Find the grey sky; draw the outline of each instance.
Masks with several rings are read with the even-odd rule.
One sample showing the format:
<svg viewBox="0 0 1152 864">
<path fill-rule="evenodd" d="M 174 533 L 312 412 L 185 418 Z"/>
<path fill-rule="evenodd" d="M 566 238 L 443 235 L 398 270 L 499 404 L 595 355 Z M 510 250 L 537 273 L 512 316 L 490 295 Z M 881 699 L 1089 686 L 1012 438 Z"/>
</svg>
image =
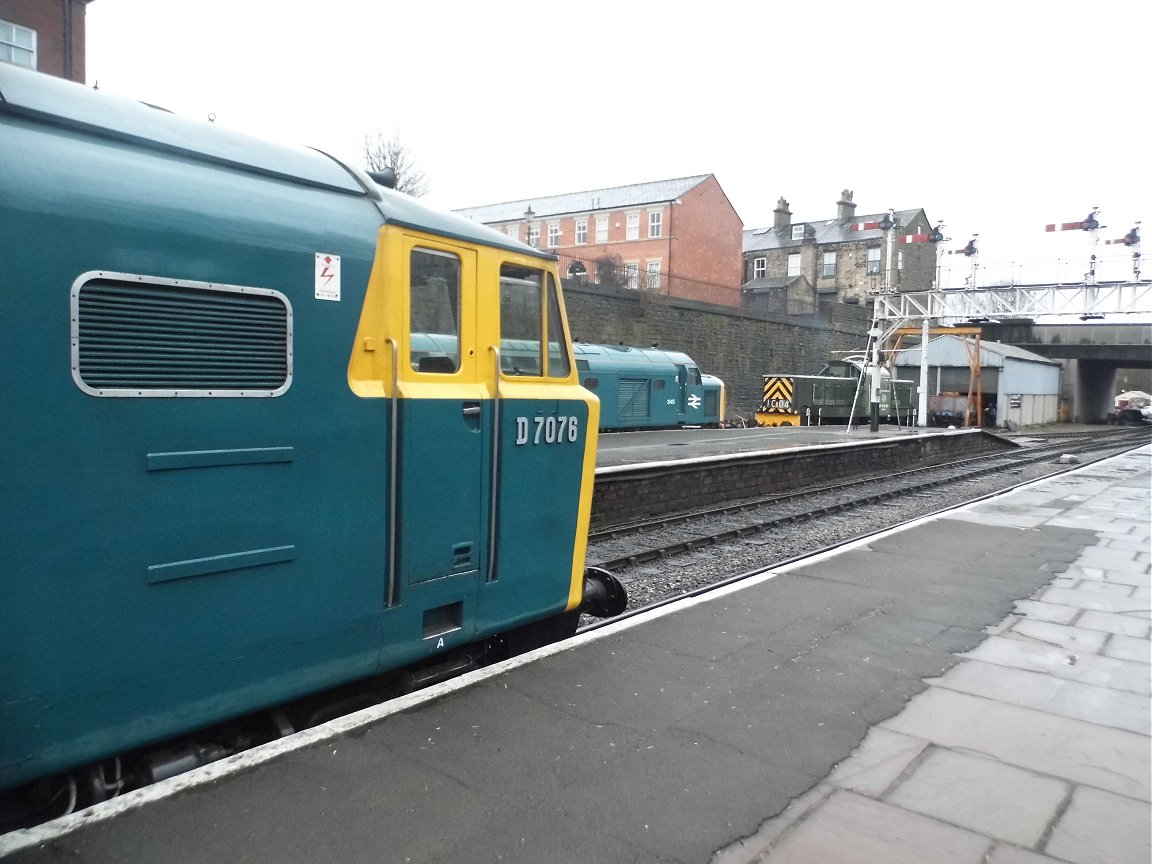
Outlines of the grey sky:
<svg viewBox="0 0 1152 864">
<path fill-rule="evenodd" d="M 944 221 L 957 249 L 978 231 L 982 265 L 1065 260 L 1063 278 L 1087 264 L 1090 240 L 1080 232 L 1045 234 L 1045 223 L 1080 220 L 1096 205 L 1104 216 L 1101 240 L 1124 236 L 1149 202 L 1149 15 L 1143 3 L 1100 0 L 1088 4 L 1023 0 L 906 3 L 832 2 L 681 4 L 594 0 L 574 4 L 441 2 L 410 4 L 339 0 L 307 5 L 257 0 L 206 0 L 177 4 L 143 0 L 98 0 L 88 7 L 88 81 L 112 91 L 287 143 L 315 146 L 360 164 L 360 139 L 366 130 L 396 131 L 429 175 L 432 204 L 453 208 L 705 173 L 715 174 L 747 228 L 769 225 L 778 197 L 786 197 L 797 220 L 833 217 L 841 189 L 853 189 L 859 213 L 923 207 L 932 221 Z M 1122 278 L 1131 272 L 1129 249 L 1100 244 L 1100 278 Z M 941 259 L 967 270 L 959 255 Z"/>
</svg>

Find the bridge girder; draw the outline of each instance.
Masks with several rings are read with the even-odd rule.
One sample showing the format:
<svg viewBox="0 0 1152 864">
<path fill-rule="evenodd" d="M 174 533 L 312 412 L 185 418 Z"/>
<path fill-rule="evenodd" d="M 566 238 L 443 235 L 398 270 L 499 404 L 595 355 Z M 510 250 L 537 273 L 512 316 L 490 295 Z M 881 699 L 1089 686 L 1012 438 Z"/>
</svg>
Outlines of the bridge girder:
<svg viewBox="0 0 1152 864">
<path fill-rule="evenodd" d="M 899 327 L 911 321 L 935 320 L 941 322 L 985 323 L 1000 320 L 1048 316 L 1072 317 L 1083 320 L 1093 319 L 1108 315 L 1152 315 L 1152 282 L 1108 283 L 1092 285 L 1058 285 L 1016 286 L 876 294 L 875 320 Z"/>
</svg>

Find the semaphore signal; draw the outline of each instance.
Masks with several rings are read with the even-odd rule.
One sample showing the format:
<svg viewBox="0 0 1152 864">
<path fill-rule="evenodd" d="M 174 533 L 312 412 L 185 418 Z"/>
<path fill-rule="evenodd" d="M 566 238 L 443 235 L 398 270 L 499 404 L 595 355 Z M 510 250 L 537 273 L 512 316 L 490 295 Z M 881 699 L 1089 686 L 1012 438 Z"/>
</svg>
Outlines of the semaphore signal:
<svg viewBox="0 0 1152 864">
<path fill-rule="evenodd" d="M 1099 208 L 1095 206 L 1086 218 L 1078 222 L 1051 223 L 1046 226 L 1045 230 L 1049 232 L 1071 230 L 1094 231 L 1101 227 L 1098 219 L 1099 213 Z"/>
</svg>

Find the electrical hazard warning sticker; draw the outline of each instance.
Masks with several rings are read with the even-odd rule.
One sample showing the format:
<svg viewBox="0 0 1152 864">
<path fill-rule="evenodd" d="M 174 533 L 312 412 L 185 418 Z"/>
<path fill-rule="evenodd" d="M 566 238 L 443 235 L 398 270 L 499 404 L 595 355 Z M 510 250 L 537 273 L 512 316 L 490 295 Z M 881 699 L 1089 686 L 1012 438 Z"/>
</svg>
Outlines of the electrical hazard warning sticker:
<svg viewBox="0 0 1152 864">
<path fill-rule="evenodd" d="M 339 301 L 341 289 L 340 282 L 340 256 L 322 253 L 316 253 L 315 260 L 315 298 L 321 300 Z"/>
</svg>

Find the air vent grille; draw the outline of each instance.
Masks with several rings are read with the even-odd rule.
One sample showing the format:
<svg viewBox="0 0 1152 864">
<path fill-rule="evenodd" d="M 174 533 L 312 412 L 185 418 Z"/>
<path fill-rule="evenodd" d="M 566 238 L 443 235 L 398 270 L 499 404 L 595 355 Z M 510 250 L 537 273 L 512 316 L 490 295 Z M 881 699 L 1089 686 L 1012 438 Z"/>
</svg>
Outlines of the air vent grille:
<svg viewBox="0 0 1152 864">
<path fill-rule="evenodd" d="M 204 286 L 187 283 L 99 278 L 82 283 L 73 293 L 73 356 L 75 376 L 82 388 L 97 395 L 277 395 L 286 388 L 291 378 L 291 311 L 284 297 L 277 292 L 233 286 Z"/>
</svg>

